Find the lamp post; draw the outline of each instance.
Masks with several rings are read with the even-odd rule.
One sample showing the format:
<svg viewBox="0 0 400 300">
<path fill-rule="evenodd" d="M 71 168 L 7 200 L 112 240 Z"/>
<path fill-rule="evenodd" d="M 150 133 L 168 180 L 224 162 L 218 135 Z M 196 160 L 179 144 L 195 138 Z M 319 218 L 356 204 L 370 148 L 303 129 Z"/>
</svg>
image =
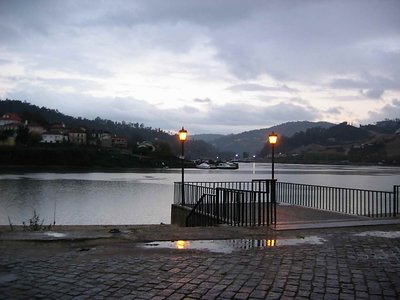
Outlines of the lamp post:
<svg viewBox="0 0 400 300">
<path fill-rule="evenodd" d="M 274 180 L 274 151 L 275 145 L 277 142 L 278 136 L 273 131 L 268 137 L 269 143 L 271 144 L 272 156 L 272 180 Z"/>
<path fill-rule="evenodd" d="M 178 133 L 178 137 L 181 143 L 181 157 L 182 175 L 182 184 L 181 188 L 182 198 L 182 203 L 180 203 L 184 206 L 185 205 L 184 186 L 184 144 L 187 139 L 187 130 L 183 129 L 185 128 L 183 126 L 182 128 Z"/>
</svg>

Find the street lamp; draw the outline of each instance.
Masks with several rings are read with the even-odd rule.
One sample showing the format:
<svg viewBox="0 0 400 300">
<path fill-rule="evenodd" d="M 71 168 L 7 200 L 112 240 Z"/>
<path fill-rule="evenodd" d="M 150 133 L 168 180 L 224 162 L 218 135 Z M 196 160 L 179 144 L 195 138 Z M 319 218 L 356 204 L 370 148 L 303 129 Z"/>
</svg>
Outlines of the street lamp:
<svg viewBox="0 0 400 300">
<path fill-rule="evenodd" d="M 271 144 L 272 154 L 272 180 L 274 180 L 274 149 L 276 142 L 277 144 L 278 135 L 273 132 L 268 136 L 269 143 Z"/>
<path fill-rule="evenodd" d="M 182 197 L 182 203 L 183 207 L 185 205 L 184 186 L 184 144 L 187 139 L 187 130 L 183 129 L 185 128 L 183 126 L 182 128 L 178 133 L 178 137 L 180 141 L 182 146 L 181 151 L 181 157 L 182 175 L 182 185 L 181 189 Z"/>
</svg>

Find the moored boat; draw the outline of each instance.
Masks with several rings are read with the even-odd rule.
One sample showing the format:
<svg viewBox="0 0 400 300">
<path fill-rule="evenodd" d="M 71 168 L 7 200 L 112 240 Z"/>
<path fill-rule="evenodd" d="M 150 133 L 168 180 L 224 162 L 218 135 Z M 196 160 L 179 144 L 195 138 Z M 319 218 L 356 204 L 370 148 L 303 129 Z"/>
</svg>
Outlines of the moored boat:
<svg viewBox="0 0 400 300">
<path fill-rule="evenodd" d="M 216 166 L 212 164 L 210 164 L 206 162 L 203 162 L 201 163 L 197 165 L 196 164 L 196 168 L 201 169 L 216 169 Z"/>
<path fill-rule="evenodd" d="M 221 162 L 217 164 L 217 169 L 238 169 L 239 167 L 238 163 L 232 162 Z"/>
<path fill-rule="evenodd" d="M 219 162 L 215 164 L 208 162 L 203 162 L 201 163 L 196 165 L 196 168 L 201 169 L 238 169 L 239 167 L 238 163 L 232 162 Z"/>
</svg>

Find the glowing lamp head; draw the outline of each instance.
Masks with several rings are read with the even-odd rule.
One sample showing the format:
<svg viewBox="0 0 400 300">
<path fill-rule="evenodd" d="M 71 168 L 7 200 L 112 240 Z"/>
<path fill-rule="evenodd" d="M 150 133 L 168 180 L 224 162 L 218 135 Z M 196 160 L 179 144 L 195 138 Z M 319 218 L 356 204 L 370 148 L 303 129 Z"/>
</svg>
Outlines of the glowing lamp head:
<svg viewBox="0 0 400 300">
<path fill-rule="evenodd" d="M 273 132 L 268 136 L 269 143 L 273 145 L 277 143 L 278 135 Z"/>
<path fill-rule="evenodd" d="M 187 140 L 187 130 L 183 129 L 185 128 L 183 126 L 182 128 L 178 133 L 178 137 L 181 142 L 183 142 Z"/>
</svg>

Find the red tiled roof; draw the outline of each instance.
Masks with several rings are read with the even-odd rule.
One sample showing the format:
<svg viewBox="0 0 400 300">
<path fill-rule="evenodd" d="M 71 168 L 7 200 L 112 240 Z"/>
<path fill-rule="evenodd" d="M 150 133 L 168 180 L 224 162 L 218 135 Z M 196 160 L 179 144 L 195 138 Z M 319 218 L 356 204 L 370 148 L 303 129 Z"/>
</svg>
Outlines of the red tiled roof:
<svg viewBox="0 0 400 300">
<path fill-rule="evenodd" d="M 3 115 L 2 118 L 3 119 L 11 120 L 19 122 L 23 122 L 23 121 L 17 114 L 13 113 L 7 113 Z"/>
</svg>

